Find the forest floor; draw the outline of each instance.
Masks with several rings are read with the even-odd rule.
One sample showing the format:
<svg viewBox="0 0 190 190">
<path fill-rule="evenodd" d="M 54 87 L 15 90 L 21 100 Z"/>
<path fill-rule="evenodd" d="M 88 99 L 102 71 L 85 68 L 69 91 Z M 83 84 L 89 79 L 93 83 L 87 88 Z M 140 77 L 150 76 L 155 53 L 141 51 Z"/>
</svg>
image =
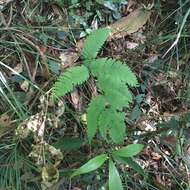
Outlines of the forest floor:
<svg viewBox="0 0 190 190">
<path fill-rule="evenodd" d="M 95 155 L 107 149 L 111 145 L 104 144 L 102 140 L 95 139 L 90 145 L 87 140 L 85 127 L 86 123 L 85 116 L 87 105 L 90 97 L 97 95 L 97 88 L 93 80 L 89 80 L 85 85 L 78 86 L 75 90 L 64 97 L 57 104 L 53 104 L 50 99 L 51 89 L 58 76 L 68 68 L 81 63 L 79 53 L 83 45 L 84 40 L 92 30 L 107 26 L 114 28 L 120 27 L 118 33 L 107 40 L 102 51 L 97 55 L 100 57 L 104 56 L 118 59 L 129 66 L 138 78 L 139 86 L 133 89 L 134 100 L 129 109 L 125 109 L 126 117 L 127 141 L 124 143 L 133 142 L 140 142 L 145 145 L 143 151 L 134 158 L 139 167 L 133 169 L 124 163 L 119 165 L 124 189 L 135 190 L 141 189 L 156 190 L 190 190 L 190 78 L 190 54 L 189 50 L 190 34 L 190 1 L 178 0 L 174 1 L 157 0 L 153 3 L 148 1 L 123 0 L 116 3 L 112 1 L 88 1 L 34 0 L 28 1 L 6 0 L 0 0 L 0 189 L 28 190 L 37 189 L 102 190 L 107 188 L 107 182 L 108 175 L 103 167 L 101 171 L 79 176 L 70 181 L 69 175 L 75 169 L 79 167 Z M 44 137 L 46 144 L 41 145 L 36 139 L 39 134 L 42 125 L 45 125 Z M 136 24 L 134 31 L 123 32 L 120 28 L 131 22 Z M 54 166 L 44 170 L 44 159 L 53 162 Z M 139 17 L 139 8 L 149 11 L 146 17 Z M 31 127 L 35 134 L 28 134 Z M 41 116 L 46 111 L 46 117 Z M 126 21 L 121 19 L 127 17 Z"/>
</svg>

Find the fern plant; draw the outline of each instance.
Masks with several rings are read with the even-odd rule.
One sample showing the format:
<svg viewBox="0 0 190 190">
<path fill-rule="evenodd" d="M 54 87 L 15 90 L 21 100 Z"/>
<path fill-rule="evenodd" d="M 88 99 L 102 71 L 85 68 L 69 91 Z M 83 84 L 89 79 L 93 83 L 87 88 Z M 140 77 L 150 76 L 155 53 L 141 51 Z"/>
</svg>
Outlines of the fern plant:
<svg viewBox="0 0 190 190">
<path fill-rule="evenodd" d="M 89 75 L 88 69 L 84 66 L 76 66 L 71 68 L 70 68 L 66 70 L 63 74 L 60 75 L 57 81 L 54 85 L 53 90 L 53 92 L 56 97 L 60 97 L 66 94 L 67 93 L 72 91 L 74 86 L 79 85 L 86 81 L 88 79 Z"/>
<path fill-rule="evenodd" d="M 118 143 L 123 142 L 125 135 L 125 115 L 122 111 L 122 107 L 127 107 L 132 100 L 132 94 L 128 87 L 130 86 L 133 87 L 137 86 L 138 82 L 136 77 L 129 67 L 121 62 L 115 59 L 107 58 L 100 58 L 96 59 L 98 53 L 101 48 L 108 37 L 111 31 L 109 28 L 103 28 L 93 32 L 88 36 L 86 40 L 81 54 L 84 60 L 84 64 L 82 66 L 78 66 L 67 69 L 58 79 L 55 83 L 53 87 L 53 92 L 54 96 L 58 97 L 63 96 L 67 93 L 72 91 L 74 86 L 81 84 L 89 78 L 89 75 L 91 75 L 95 78 L 97 82 L 97 86 L 100 92 L 99 96 L 93 97 L 87 109 L 87 134 L 90 142 L 95 135 L 98 128 L 101 135 L 105 140 L 109 140 L 111 138 L 113 142 Z"/>
</svg>

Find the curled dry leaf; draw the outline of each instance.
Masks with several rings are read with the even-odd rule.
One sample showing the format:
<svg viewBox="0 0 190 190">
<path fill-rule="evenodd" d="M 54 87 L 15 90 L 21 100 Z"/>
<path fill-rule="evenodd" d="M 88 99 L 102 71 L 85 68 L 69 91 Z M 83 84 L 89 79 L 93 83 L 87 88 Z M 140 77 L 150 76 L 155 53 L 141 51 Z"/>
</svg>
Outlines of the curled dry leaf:
<svg viewBox="0 0 190 190">
<path fill-rule="evenodd" d="M 46 161 L 44 161 L 43 152 L 43 144 L 39 143 L 40 144 L 32 145 L 32 150 L 28 156 L 30 157 L 28 158 L 30 158 L 38 165 L 44 165 L 42 164 Z"/>
<path fill-rule="evenodd" d="M 9 126 L 11 121 L 10 116 L 9 117 L 8 113 L 3 113 L 5 114 L 0 115 L 0 126 Z"/>
<path fill-rule="evenodd" d="M 20 88 L 24 91 L 27 92 L 29 88 L 29 84 L 28 81 L 25 80 L 25 81 L 20 84 Z"/>
<path fill-rule="evenodd" d="M 26 139 L 31 132 L 34 134 L 34 138 L 36 141 L 40 141 L 43 138 L 45 126 L 45 116 L 41 113 L 37 113 L 36 115 L 32 115 L 31 117 L 27 119 L 18 126 L 15 132 L 16 136 L 17 136 L 22 139 Z"/>
<path fill-rule="evenodd" d="M 79 97 L 79 93 L 77 89 L 76 89 L 71 93 L 70 94 L 72 104 L 76 111 L 77 111 L 81 112 L 82 110 L 82 100 L 80 96 Z"/>
<path fill-rule="evenodd" d="M 63 155 L 61 151 L 59 150 L 61 149 L 56 149 L 56 148 L 50 145 L 48 145 L 48 150 L 54 160 L 54 166 L 58 166 L 63 159 Z"/>
<path fill-rule="evenodd" d="M 22 124 L 21 124 L 16 128 L 15 133 L 16 136 L 22 139 L 26 139 L 29 135 L 31 132 L 26 126 L 23 122 Z"/>
<path fill-rule="evenodd" d="M 58 117 L 62 116 L 64 114 L 65 110 L 65 102 L 61 100 L 59 100 L 57 104 L 56 115 Z"/>
<path fill-rule="evenodd" d="M 50 145 L 49 144 L 45 142 L 42 142 L 34 145 L 33 144 L 32 150 L 29 155 L 29 156 L 32 160 L 36 162 L 37 165 L 42 165 L 47 162 L 45 161 L 52 162 L 50 163 L 56 167 L 57 167 L 63 159 L 63 155 L 61 151 L 60 150 L 55 148 L 54 146 Z"/>
<path fill-rule="evenodd" d="M 82 49 L 84 44 L 84 38 L 80 39 L 79 42 L 78 40 L 76 44 L 76 48 L 80 53 Z"/>
<path fill-rule="evenodd" d="M 145 10 L 144 8 L 140 8 L 135 10 L 127 16 L 122 18 L 109 26 L 111 28 L 112 32 L 110 36 L 110 40 L 112 38 L 120 38 L 124 36 L 129 35 L 135 32 L 136 32 L 145 25 L 149 18 L 150 18 L 151 12 L 150 10 Z"/>
<path fill-rule="evenodd" d="M 23 64 L 20 63 L 16 65 L 13 69 L 15 71 L 20 74 L 21 73 L 23 72 Z M 14 72 L 12 72 L 10 73 L 14 74 Z"/>
<path fill-rule="evenodd" d="M 42 171 L 42 189 L 44 190 L 51 187 L 52 186 L 59 180 L 59 172 L 58 170 L 54 165 L 50 164 L 45 164 L 47 165 L 43 166 Z"/>
<path fill-rule="evenodd" d="M 60 54 L 61 64 L 61 68 L 63 69 L 69 67 L 73 65 L 73 63 L 75 63 L 79 57 L 79 54 L 74 52 L 68 51 L 70 52 L 63 52 Z"/>
</svg>

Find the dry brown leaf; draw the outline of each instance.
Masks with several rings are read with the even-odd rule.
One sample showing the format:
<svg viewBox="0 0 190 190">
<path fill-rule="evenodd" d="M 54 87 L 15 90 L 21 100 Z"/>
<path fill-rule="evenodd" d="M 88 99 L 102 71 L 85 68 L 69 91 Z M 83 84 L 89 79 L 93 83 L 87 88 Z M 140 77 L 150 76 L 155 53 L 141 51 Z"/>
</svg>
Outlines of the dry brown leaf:
<svg viewBox="0 0 190 190">
<path fill-rule="evenodd" d="M 10 115 L 9 117 L 8 113 L 3 113 L 5 114 L 0 115 L 0 125 L 5 126 L 9 126 L 11 121 L 10 119 Z"/>
<path fill-rule="evenodd" d="M 61 69 L 63 69 L 67 67 L 69 67 L 73 65 L 73 63 L 75 63 L 79 57 L 79 54 L 74 52 L 63 52 L 60 54 L 61 64 Z"/>
<path fill-rule="evenodd" d="M 57 104 L 57 108 L 55 113 L 57 114 L 54 114 L 58 117 L 62 116 L 64 114 L 65 110 L 65 102 L 61 100 L 59 100 Z"/>
<path fill-rule="evenodd" d="M 77 41 L 76 45 L 76 49 L 80 52 L 82 50 L 84 43 L 84 38 L 80 39 L 79 41 Z"/>
<path fill-rule="evenodd" d="M 28 81 L 25 80 L 25 81 L 20 84 L 20 88 L 24 91 L 27 92 L 29 88 L 29 84 Z"/>
<path fill-rule="evenodd" d="M 150 10 L 146 10 L 142 8 L 140 8 L 135 10 L 127 16 L 122 18 L 109 26 L 110 27 L 112 31 L 110 39 L 113 38 L 120 38 L 126 35 L 129 35 L 135 32 L 136 32 L 145 25 L 149 18 L 150 18 L 151 12 Z"/>
<path fill-rule="evenodd" d="M 60 164 L 63 159 L 63 153 L 59 150 L 61 149 L 56 149 L 56 148 L 49 144 L 44 141 L 33 145 L 32 146 L 32 150 L 28 156 L 38 165 L 42 165 L 47 161 L 56 167 Z"/>
<path fill-rule="evenodd" d="M 56 167 L 58 166 L 63 159 L 63 153 L 59 150 L 61 149 L 57 149 L 53 146 L 49 144 L 44 141 L 36 144 L 34 144 L 32 146 L 32 150 L 28 156 L 38 165 L 43 165 L 48 159 L 48 162 L 50 162 Z"/>
<path fill-rule="evenodd" d="M 39 141 L 44 138 L 43 137 L 45 128 L 45 117 L 42 113 L 38 113 L 36 114 L 31 116 L 20 124 L 15 131 L 16 136 L 17 136 L 22 139 L 23 139 L 27 138 L 30 133 L 32 132 L 36 141 Z"/>
<path fill-rule="evenodd" d="M 80 97 L 77 89 L 75 90 L 70 94 L 72 105 L 74 106 L 75 110 L 80 111 L 78 112 L 82 111 L 82 102 L 81 97 Z"/>
<path fill-rule="evenodd" d="M 21 73 L 23 72 L 23 65 L 20 63 L 16 65 L 13 69 L 15 71 L 20 74 Z M 14 74 L 14 72 L 11 73 Z"/>
<path fill-rule="evenodd" d="M 48 189 L 48 188 L 53 186 L 59 179 L 59 172 L 58 170 L 54 165 L 50 164 L 46 164 L 42 169 L 42 190 L 44 190 Z"/>
<path fill-rule="evenodd" d="M 176 136 L 172 135 L 167 135 L 169 136 L 164 137 L 164 139 L 163 139 L 166 144 L 169 144 L 172 145 L 170 144 L 175 145 L 178 143 L 178 138 Z"/>
<path fill-rule="evenodd" d="M 0 0 L 0 5 L 6 4 L 12 1 L 15 1 L 13 0 Z"/>
<path fill-rule="evenodd" d="M 153 160 L 160 160 L 162 157 L 159 153 L 153 152 L 151 154 Z"/>
</svg>

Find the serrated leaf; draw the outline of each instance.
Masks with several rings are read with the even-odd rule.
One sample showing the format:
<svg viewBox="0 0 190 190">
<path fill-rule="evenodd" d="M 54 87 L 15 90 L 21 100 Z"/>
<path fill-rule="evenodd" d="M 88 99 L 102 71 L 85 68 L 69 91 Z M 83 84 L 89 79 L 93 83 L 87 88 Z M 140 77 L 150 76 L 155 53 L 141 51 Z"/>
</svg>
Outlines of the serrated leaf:
<svg viewBox="0 0 190 190">
<path fill-rule="evenodd" d="M 108 133 L 110 125 L 110 119 L 109 115 L 105 112 L 105 109 L 101 114 L 98 121 L 98 127 L 100 128 L 98 128 L 101 135 L 107 142 L 108 140 Z"/>
<path fill-rule="evenodd" d="M 89 140 L 91 141 L 95 134 L 98 127 L 98 124 L 99 118 L 101 114 L 105 108 L 105 104 L 106 104 L 104 97 L 100 95 L 101 96 L 98 96 L 92 99 L 91 103 L 90 103 L 88 108 L 87 111 L 87 135 Z"/>
<path fill-rule="evenodd" d="M 109 134 L 109 135 L 113 141 L 113 142 L 118 143 L 122 143 L 124 139 L 125 131 L 125 124 L 124 122 L 125 118 L 125 114 L 121 112 L 117 112 L 115 109 L 107 108 L 101 113 L 101 114 L 99 118 L 98 124 L 99 128 L 99 130 L 104 139 L 107 140 L 107 134 Z"/>
<path fill-rule="evenodd" d="M 120 149 L 112 152 L 113 154 L 114 155 L 122 157 L 130 157 L 134 156 L 139 153 L 141 152 L 144 147 L 144 145 L 142 144 L 131 144 L 129 145 L 125 146 L 127 147 L 123 147 Z"/>
<path fill-rule="evenodd" d="M 126 126 L 125 125 L 125 115 L 124 113 L 115 111 L 115 113 L 116 114 L 112 115 L 112 120 L 111 120 L 112 122 L 109 130 L 109 134 L 111 138 L 114 141 L 112 142 L 118 143 L 122 143 L 124 140 Z"/>
<path fill-rule="evenodd" d="M 94 99 L 97 101 L 91 103 L 89 111 L 87 111 L 87 117 L 87 124 L 89 119 L 88 131 L 87 132 L 90 139 L 94 136 L 97 128 L 99 128 L 99 130 L 104 139 L 107 140 L 107 133 L 115 143 L 119 143 L 123 142 L 125 134 L 125 115 L 117 111 L 119 110 L 121 111 L 123 107 L 127 107 L 132 100 L 132 94 L 129 89 L 127 85 L 133 86 L 137 86 L 138 82 L 136 77 L 129 67 L 123 64 L 119 61 L 112 59 L 102 58 L 86 62 L 91 72 L 98 80 L 97 84 L 102 94 L 101 96 L 104 102 L 98 103 L 98 100 Z M 106 104 L 113 109 L 105 109 Z"/>
<path fill-rule="evenodd" d="M 133 87 L 137 86 L 138 84 L 138 83 L 137 79 L 135 75 L 132 71 L 126 64 L 121 64 L 123 63 L 118 60 L 114 59 L 107 59 L 106 64 L 103 65 L 102 70 L 103 70 L 105 75 L 106 75 L 105 78 L 110 78 L 111 75 L 112 77 L 116 82 L 120 82 L 120 81 Z"/>
<path fill-rule="evenodd" d="M 132 94 L 126 85 L 119 86 L 113 82 L 111 86 L 111 84 L 112 81 L 108 82 L 107 83 L 107 87 L 103 88 L 104 90 L 106 100 L 115 108 L 119 110 L 122 110 L 123 107 L 127 107 L 129 106 L 129 102 L 132 102 Z M 101 82 L 103 81 L 99 81 L 98 85 L 99 84 L 101 87 Z M 108 87 L 112 86 L 112 88 L 110 88 Z M 104 86 L 106 84 L 105 82 Z"/>
<path fill-rule="evenodd" d="M 112 59 L 101 58 L 89 62 L 88 64 L 91 71 L 94 76 L 98 78 L 97 84 L 99 89 L 103 92 L 106 100 L 114 107 L 120 110 L 124 107 L 127 107 L 132 100 L 132 94 L 127 85 L 132 86 L 137 86 L 138 82 L 137 79 L 135 75 L 128 66 L 121 63 L 120 61 Z"/>
<path fill-rule="evenodd" d="M 97 55 L 99 51 L 102 47 L 102 46 L 108 37 L 110 33 L 111 32 L 109 28 L 102 28 L 97 30 L 96 30 L 91 33 L 87 38 L 84 43 L 84 46 L 82 51 L 82 55 L 84 59 L 92 59 L 96 58 Z"/>
<path fill-rule="evenodd" d="M 95 60 L 89 61 L 87 63 L 92 73 L 92 74 L 98 78 L 102 77 L 105 81 L 108 81 L 108 79 L 114 82 L 115 83 L 121 83 L 127 84 L 130 86 L 134 87 L 138 85 L 138 83 L 137 79 L 135 75 L 132 71 L 126 64 L 122 64 L 120 61 L 115 59 L 100 58 Z"/>
<path fill-rule="evenodd" d="M 125 126 L 123 122 L 121 123 L 120 121 L 120 123 L 114 126 L 114 123 L 113 126 L 109 131 L 109 134 L 114 143 L 123 143 L 124 139 L 125 132 L 125 128 L 124 128 Z"/>
<path fill-rule="evenodd" d="M 123 190 L 122 182 L 121 181 L 120 176 L 117 169 L 114 164 L 113 161 L 109 160 L 109 190 Z"/>
<path fill-rule="evenodd" d="M 99 129 L 101 133 L 102 136 L 103 134 L 103 139 L 104 137 L 107 141 L 106 135 L 109 134 L 109 135 L 113 141 L 113 142 L 118 143 L 122 143 L 124 139 L 125 131 L 125 114 L 121 112 L 116 111 L 115 109 L 107 108 L 105 109 L 104 109 L 99 117 L 98 124 Z"/>
<path fill-rule="evenodd" d="M 59 97 L 63 96 L 67 93 L 72 91 L 74 86 L 79 85 L 86 81 L 89 77 L 89 73 L 87 68 L 83 65 L 81 66 L 72 67 L 68 69 L 63 73 L 61 75 L 55 83 L 53 87 L 53 94 L 55 97 Z"/>
<path fill-rule="evenodd" d="M 102 154 L 100 155 L 99 155 L 90 160 L 85 164 L 75 171 L 71 176 L 72 177 L 83 174 L 88 173 L 97 169 L 106 161 L 108 157 L 107 154 Z"/>
</svg>

